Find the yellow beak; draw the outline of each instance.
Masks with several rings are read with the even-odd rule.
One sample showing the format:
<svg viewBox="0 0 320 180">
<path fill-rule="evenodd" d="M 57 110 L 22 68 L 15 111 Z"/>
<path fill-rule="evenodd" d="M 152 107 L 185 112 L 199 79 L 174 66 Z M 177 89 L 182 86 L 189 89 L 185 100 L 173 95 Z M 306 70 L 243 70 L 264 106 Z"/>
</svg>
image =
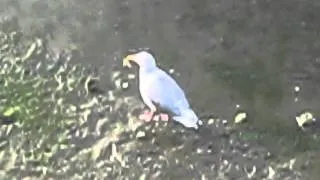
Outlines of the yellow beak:
<svg viewBox="0 0 320 180">
<path fill-rule="evenodd" d="M 126 67 L 131 68 L 132 67 L 130 61 L 135 61 L 136 57 L 136 56 L 134 53 L 133 55 L 129 55 L 124 58 L 123 61 L 123 66 Z"/>
</svg>

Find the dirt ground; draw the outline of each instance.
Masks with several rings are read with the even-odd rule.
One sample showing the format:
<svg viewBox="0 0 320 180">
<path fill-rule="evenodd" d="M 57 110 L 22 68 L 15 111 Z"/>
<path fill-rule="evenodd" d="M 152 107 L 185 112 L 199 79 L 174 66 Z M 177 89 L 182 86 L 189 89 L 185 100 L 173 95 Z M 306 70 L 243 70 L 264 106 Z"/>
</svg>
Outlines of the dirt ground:
<svg viewBox="0 0 320 180">
<path fill-rule="evenodd" d="M 220 173 L 219 168 L 224 172 L 228 169 L 228 161 L 241 167 L 250 164 L 255 166 L 261 174 L 253 177 L 255 179 L 267 178 L 270 174 L 270 167 L 276 168 L 271 164 L 276 162 L 280 164 L 296 158 L 296 165 L 287 172 L 271 177 L 275 179 L 316 179 L 319 169 L 317 161 L 309 162 L 310 159 L 319 159 L 319 147 L 311 137 L 319 129 L 313 129 L 313 133 L 301 133 L 296 124 L 295 115 L 309 109 L 316 117 L 319 112 L 319 80 L 320 14 L 320 3 L 315 0 L 308 1 L 292 0 L 255 0 L 242 2 L 234 0 L 219 0 L 215 1 L 203 0 L 194 1 L 188 0 L 165 1 L 161 0 L 104 0 L 63 0 L 59 1 L 39 0 L 0 0 L 0 15 L 1 29 L 7 33 L 19 29 L 25 34 L 47 40 L 49 49 L 55 52 L 70 48 L 78 52 L 71 60 L 71 64 L 80 64 L 96 70 L 100 77 L 99 87 L 105 91 L 112 88 L 110 78 L 113 72 L 121 71 L 124 78 L 128 72 L 121 68 L 121 59 L 129 49 L 145 47 L 151 48 L 156 55 L 158 63 L 165 69 L 175 68 L 175 77 L 184 89 L 194 109 L 206 121 L 206 129 L 196 135 L 171 125 L 178 130 L 170 133 L 156 126 L 141 126 L 148 135 L 154 127 L 158 132 L 134 145 L 140 150 L 130 150 L 129 165 L 138 169 L 126 169 L 112 176 L 118 178 L 130 174 L 134 180 L 140 172 L 148 175 L 139 178 L 151 179 L 159 177 L 166 179 L 242 179 L 249 179 L 248 170 L 231 170 L 232 173 Z M 235 129 L 233 125 L 228 126 L 219 121 L 209 124 L 209 116 L 233 122 L 237 104 L 249 114 L 249 120 L 242 126 Z M 143 159 L 151 153 L 151 157 L 157 157 L 155 161 L 161 164 L 161 156 L 165 156 L 167 166 L 162 165 L 156 168 L 146 163 L 152 170 L 144 171 L 140 163 L 130 159 L 135 154 Z M 130 88 L 122 93 L 119 99 L 130 97 L 139 98 L 135 81 L 132 81 Z M 240 155 L 257 150 L 257 158 L 244 158 Z M 198 156 L 197 148 L 212 149 L 209 154 Z M 171 165 L 175 158 L 179 159 L 183 165 Z M 294 92 L 294 86 L 299 86 L 301 90 L 298 94 Z M 168 174 L 156 176 L 158 169 Z M 134 110 L 128 109 L 118 119 Z M 128 135 L 127 142 L 137 140 Z M 270 150 L 272 158 L 265 158 Z M 193 167 L 188 166 L 189 161 L 194 162 Z M 188 156 L 187 160 L 181 160 L 184 155 Z M 234 141 L 242 145 L 231 144 Z M 247 148 L 242 152 L 243 145 Z M 298 96 L 298 101 L 293 100 Z"/>
</svg>

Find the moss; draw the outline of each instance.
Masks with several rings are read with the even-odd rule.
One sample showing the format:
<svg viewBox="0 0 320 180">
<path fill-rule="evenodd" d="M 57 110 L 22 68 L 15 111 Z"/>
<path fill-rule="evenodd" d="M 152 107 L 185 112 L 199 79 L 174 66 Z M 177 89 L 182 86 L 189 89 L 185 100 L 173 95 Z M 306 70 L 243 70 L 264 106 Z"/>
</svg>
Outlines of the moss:
<svg viewBox="0 0 320 180">
<path fill-rule="evenodd" d="M 63 144 L 67 139 L 66 129 L 73 124 L 77 124 L 77 116 L 71 103 L 65 100 L 69 98 L 78 90 L 84 88 L 80 83 L 83 77 L 79 76 L 70 69 L 74 68 L 65 60 L 64 68 L 61 72 L 61 66 L 53 59 L 46 59 L 42 52 L 44 50 L 40 39 L 35 39 L 25 36 L 15 45 L 12 44 L 14 40 L 12 34 L 16 32 L 5 33 L 0 31 L 1 36 L 2 48 L 1 57 L 0 98 L 0 112 L 2 112 L 2 126 L 0 130 L 1 136 L 6 137 L 3 142 L 7 146 L 3 146 L 1 151 L 2 159 L 1 164 L 8 173 L 15 172 L 16 167 L 21 166 L 31 166 L 40 167 L 42 173 L 45 173 L 45 168 L 55 153 L 60 150 Z M 39 74 L 39 69 L 49 71 L 53 66 L 57 66 L 56 70 L 49 73 L 45 73 Z M 72 83 L 67 84 L 67 79 L 73 79 Z M 68 72 L 74 73 L 71 76 Z M 63 78 L 63 82 L 58 80 Z M 84 71 L 80 69 L 76 71 Z M 14 55 L 19 54 L 20 56 Z"/>
</svg>

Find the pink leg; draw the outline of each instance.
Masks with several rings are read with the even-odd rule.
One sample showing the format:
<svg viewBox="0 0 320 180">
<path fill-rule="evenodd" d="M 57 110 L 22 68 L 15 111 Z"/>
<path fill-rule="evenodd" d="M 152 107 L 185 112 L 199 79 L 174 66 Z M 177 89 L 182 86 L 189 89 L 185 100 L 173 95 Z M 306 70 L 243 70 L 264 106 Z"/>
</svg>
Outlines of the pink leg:
<svg viewBox="0 0 320 180">
<path fill-rule="evenodd" d="M 152 120 L 155 121 L 168 121 L 169 119 L 169 115 L 162 113 L 155 115 Z"/>
<path fill-rule="evenodd" d="M 161 120 L 162 121 L 167 121 L 169 120 L 169 116 L 168 114 L 160 113 L 159 115 L 155 115 L 152 120 L 152 118 L 152 117 L 154 113 L 155 112 L 153 112 L 146 110 L 141 114 L 139 115 L 139 119 L 144 120 L 142 121 L 150 122 L 151 120 L 157 121 Z"/>
<path fill-rule="evenodd" d="M 144 120 L 142 121 L 150 122 L 152 119 L 152 115 L 153 117 L 154 112 L 146 110 L 141 114 L 139 115 L 139 119 Z"/>
<path fill-rule="evenodd" d="M 159 115 L 161 120 L 164 121 L 169 121 L 169 115 L 168 114 L 160 113 L 160 115 Z"/>
</svg>

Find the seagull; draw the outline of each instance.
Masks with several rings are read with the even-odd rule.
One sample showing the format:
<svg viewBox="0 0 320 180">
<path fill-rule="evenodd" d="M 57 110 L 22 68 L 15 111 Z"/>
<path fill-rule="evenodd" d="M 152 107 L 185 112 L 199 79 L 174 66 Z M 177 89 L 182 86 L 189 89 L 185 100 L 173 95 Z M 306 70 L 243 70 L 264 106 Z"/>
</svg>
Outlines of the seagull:
<svg viewBox="0 0 320 180">
<path fill-rule="evenodd" d="M 133 63 L 139 66 L 139 91 L 142 99 L 144 103 L 149 109 L 149 111 L 147 110 L 138 117 L 146 122 L 151 121 L 154 117 L 155 113 L 158 113 L 162 121 L 168 121 L 170 117 L 175 121 L 180 123 L 186 127 L 191 128 L 198 129 L 202 122 L 191 108 L 187 99 L 184 92 L 174 79 L 166 72 L 157 66 L 155 59 L 149 52 L 145 51 L 140 51 L 140 52 L 131 54 L 126 56 L 123 60 L 123 66 L 126 67 L 131 68 Z M 167 112 L 165 113 L 159 113 L 160 112 Z"/>
</svg>

